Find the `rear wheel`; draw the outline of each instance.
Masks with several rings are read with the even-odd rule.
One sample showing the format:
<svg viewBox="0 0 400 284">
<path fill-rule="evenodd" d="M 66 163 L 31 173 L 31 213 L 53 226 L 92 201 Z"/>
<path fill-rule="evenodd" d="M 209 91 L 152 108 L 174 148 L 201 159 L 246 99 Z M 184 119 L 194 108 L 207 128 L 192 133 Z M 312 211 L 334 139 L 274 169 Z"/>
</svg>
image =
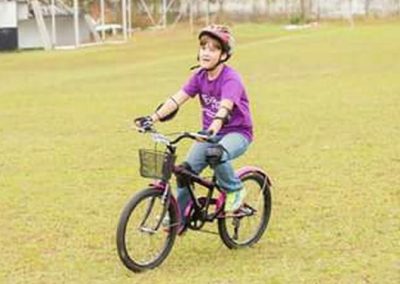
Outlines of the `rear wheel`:
<svg viewBox="0 0 400 284">
<path fill-rule="evenodd" d="M 135 272 L 139 272 L 157 267 L 163 262 L 170 252 L 173 246 L 177 232 L 178 227 L 177 212 L 175 207 L 170 200 L 164 202 L 163 192 L 157 189 L 149 188 L 140 192 L 131 199 L 122 211 L 117 230 L 117 247 L 119 256 L 124 265 L 129 269 Z"/>
<path fill-rule="evenodd" d="M 264 176 L 255 172 L 240 177 L 246 190 L 246 196 L 243 204 L 241 208 L 231 216 L 228 215 L 224 218 L 218 219 L 218 226 L 219 234 L 224 244 L 231 249 L 249 246 L 253 245 L 259 241 L 266 229 L 269 221 L 271 210 L 271 195 L 269 185 Z"/>
</svg>

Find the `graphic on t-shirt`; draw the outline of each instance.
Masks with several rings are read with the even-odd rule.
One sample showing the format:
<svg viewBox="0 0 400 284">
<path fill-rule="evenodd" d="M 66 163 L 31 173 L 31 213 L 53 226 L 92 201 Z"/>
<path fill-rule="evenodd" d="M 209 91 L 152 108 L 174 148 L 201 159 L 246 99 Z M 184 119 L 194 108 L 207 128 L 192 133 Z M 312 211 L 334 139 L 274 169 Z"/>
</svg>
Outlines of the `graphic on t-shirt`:
<svg viewBox="0 0 400 284">
<path fill-rule="evenodd" d="M 225 65 L 218 77 L 210 81 L 208 77 L 207 70 L 202 69 L 198 72 L 195 72 L 183 87 L 183 91 L 192 98 L 198 96 L 201 104 L 202 112 L 202 125 L 203 129 L 207 129 L 212 124 L 220 106 L 220 101 L 225 99 L 233 102 L 234 106 L 229 121 L 222 125 L 222 127 L 218 133 L 222 135 L 233 132 L 237 132 L 243 134 L 251 142 L 253 137 L 251 114 L 250 114 L 248 98 L 239 74 L 229 66 Z"/>
<path fill-rule="evenodd" d="M 201 94 L 201 98 L 203 102 L 203 113 L 208 116 L 213 118 L 217 112 L 219 108 L 220 104 L 220 100 L 219 102 L 218 99 L 210 95 L 206 94 Z"/>
</svg>

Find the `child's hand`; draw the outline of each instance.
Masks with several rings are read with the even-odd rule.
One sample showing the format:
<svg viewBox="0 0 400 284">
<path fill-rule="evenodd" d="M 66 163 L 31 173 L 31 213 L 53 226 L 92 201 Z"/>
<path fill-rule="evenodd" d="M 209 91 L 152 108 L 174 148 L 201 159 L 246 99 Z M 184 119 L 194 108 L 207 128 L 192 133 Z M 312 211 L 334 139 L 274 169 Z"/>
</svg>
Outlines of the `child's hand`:
<svg viewBox="0 0 400 284">
<path fill-rule="evenodd" d="M 152 118 L 149 116 L 145 116 L 143 117 L 139 117 L 135 119 L 134 120 L 135 125 L 138 127 L 143 129 L 147 131 L 147 130 L 151 130 L 152 127 L 154 123 Z"/>
<path fill-rule="evenodd" d="M 213 131 L 209 130 L 201 130 L 197 132 L 199 133 L 198 134 L 206 136 L 210 136 L 209 137 L 213 135 Z"/>
<path fill-rule="evenodd" d="M 212 130 L 202 130 L 197 133 L 199 134 L 208 137 L 201 142 L 217 143 L 220 138 L 221 137 L 216 136 Z"/>
</svg>

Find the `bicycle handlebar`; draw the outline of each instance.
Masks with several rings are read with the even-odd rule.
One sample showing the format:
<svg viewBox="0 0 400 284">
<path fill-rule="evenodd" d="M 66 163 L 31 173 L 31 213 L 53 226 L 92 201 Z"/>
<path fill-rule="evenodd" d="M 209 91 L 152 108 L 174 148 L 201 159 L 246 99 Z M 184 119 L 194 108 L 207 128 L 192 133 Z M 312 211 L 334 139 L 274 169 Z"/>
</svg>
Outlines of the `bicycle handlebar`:
<svg viewBox="0 0 400 284">
<path fill-rule="evenodd" d="M 212 136 L 201 134 L 193 132 L 183 132 L 182 134 L 177 137 L 177 138 L 170 142 L 171 145 L 177 144 L 180 141 L 185 138 L 187 138 L 201 142 L 213 142 L 212 140 Z"/>
<path fill-rule="evenodd" d="M 174 139 L 175 140 L 170 140 L 168 137 L 163 134 L 159 132 L 153 127 L 149 129 L 147 129 L 141 128 L 136 126 L 137 131 L 144 134 L 148 133 L 151 134 L 154 141 L 168 145 L 174 145 L 178 143 L 183 139 L 187 138 L 200 142 L 204 142 L 215 143 L 214 138 L 213 140 L 214 137 L 209 135 L 201 134 L 194 132 L 180 132 L 179 136 Z"/>
</svg>

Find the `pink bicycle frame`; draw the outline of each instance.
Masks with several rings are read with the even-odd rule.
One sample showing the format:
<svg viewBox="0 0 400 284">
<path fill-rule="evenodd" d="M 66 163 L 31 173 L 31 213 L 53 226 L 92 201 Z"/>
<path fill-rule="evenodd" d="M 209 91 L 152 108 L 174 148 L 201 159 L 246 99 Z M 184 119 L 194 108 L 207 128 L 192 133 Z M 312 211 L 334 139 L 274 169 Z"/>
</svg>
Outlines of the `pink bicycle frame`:
<svg viewBox="0 0 400 284">
<path fill-rule="evenodd" d="M 273 185 L 269 177 L 266 172 L 259 168 L 254 166 L 245 166 L 236 171 L 236 175 L 241 178 L 249 174 L 257 173 L 263 177 L 265 182 L 269 186 Z M 154 188 L 159 190 L 165 193 L 165 190 L 169 190 L 170 184 L 159 180 L 153 180 L 149 185 Z M 225 192 L 221 191 L 217 198 L 215 202 L 216 208 L 216 212 L 220 210 L 225 202 L 226 194 Z M 176 198 L 172 194 L 170 200 L 175 209 L 178 215 L 177 218 L 180 224 L 181 219 L 180 212 Z M 184 213 L 185 217 L 189 217 L 190 212 L 193 202 L 191 199 L 189 203 L 186 207 Z M 205 180 L 202 184 L 206 183 L 209 187 L 212 184 Z M 263 188 L 266 187 L 264 183 Z"/>
</svg>

